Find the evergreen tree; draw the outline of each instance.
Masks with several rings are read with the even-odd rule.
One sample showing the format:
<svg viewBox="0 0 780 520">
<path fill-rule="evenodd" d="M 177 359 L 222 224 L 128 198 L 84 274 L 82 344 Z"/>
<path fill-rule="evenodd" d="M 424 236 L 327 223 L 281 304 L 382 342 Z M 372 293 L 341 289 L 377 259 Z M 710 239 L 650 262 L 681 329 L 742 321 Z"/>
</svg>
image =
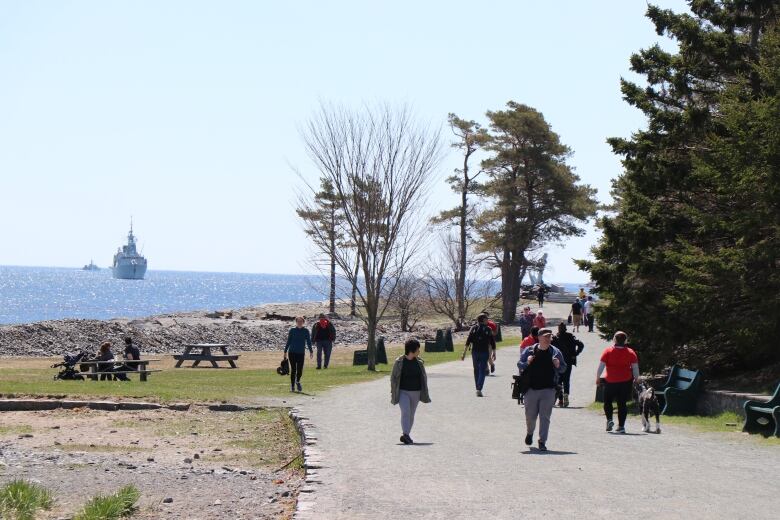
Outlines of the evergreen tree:
<svg viewBox="0 0 780 520">
<path fill-rule="evenodd" d="M 295 213 L 302 219 L 305 232 L 313 239 L 317 248 L 328 257 L 330 286 L 329 287 L 329 313 L 335 313 L 336 291 L 336 250 L 342 238 L 339 229 L 342 219 L 339 200 L 330 179 L 323 177 L 320 181 L 320 190 L 312 195 L 313 200 L 301 198 Z"/>
<path fill-rule="evenodd" d="M 647 129 L 635 133 L 631 139 L 609 139 L 615 152 L 623 157 L 624 173 L 614 184 L 615 211 L 602 219 L 603 238 L 594 251 L 596 262 L 580 262 L 581 267 L 589 271 L 607 305 L 598 308 L 600 327 L 607 337 L 618 329 L 626 330 L 643 355 L 643 366 L 657 369 L 677 361 L 701 358 L 701 353 L 733 354 L 747 339 L 756 340 L 755 335 L 743 335 L 748 321 L 767 307 L 756 305 L 755 291 L 762 291 L 756 275 L 773 284 L 771 270 L 776 268 L 776 226 L 774 247 L 760 251 L 745 246 L 773 241 L 765 226 L 753 229 L 756 219 L 771 217 L 755 208 L 768 208 L 766 190 L 758 196 L 748 193 L 746 181 L 777 158 L 749 149 L 760 141 L 749 142 L 739 124 L 754 129 L 760 120 L 768 124 L 764 131 L 777 132 L 765 118 L 749 119 L 744 115 L 762 111 L 753 105 L 777 94 L 759 65 L 766 29 L 777 22 L 777 2 L 765 0 L 690 1 L 692 15 L 675 13 L 650 6 L 647 14 L 659 32 L 678 41 L 679 51 L 671 54 L 655 46 L 631 57 L 632 70 L 647 77 L 647 87 L 624 81 L 621 87 L 626 101 L 643 111 L 648 119 Z M 770 329 L 777 333 L 777 319 Z M 776 286 L 770 300 L 778 295 Z"/>
<path fill-rule="evenodd" d="M 529 263 L 526 254 L 544 244 L 566 237 L 585 234 L 581 224 L 596 212 L 595 190 L 586 185 L 578 184 L 579 178 L 565 162 L 571 153 L 544 119 L 541 113 L 530 107 L 510 101 L 504 111 L 486 112 L 490 122 L 491 139 L 486 149 L 493 154 L 481 164 L 489 176 L 480 191 L 492 204 L 476 218 L 480 250 L 494 255 L 496 265 L 501 271 L 503 319 L 506 323 L 514 321 L 520 293 L 521 276 Z"/>
</svg>

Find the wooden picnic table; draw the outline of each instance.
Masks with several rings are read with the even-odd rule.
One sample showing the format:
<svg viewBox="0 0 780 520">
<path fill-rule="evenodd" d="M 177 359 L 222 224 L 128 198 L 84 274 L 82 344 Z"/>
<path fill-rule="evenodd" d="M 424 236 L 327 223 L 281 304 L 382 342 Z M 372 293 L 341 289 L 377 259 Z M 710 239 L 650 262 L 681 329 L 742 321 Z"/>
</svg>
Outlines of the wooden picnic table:
<svg viewBox="0 0 780 520">
<path fill-rule="evenodd" d="M 160 370 L 149 370 L 147 365 L 151 362 L 161 361 L 157 359 L 127 360 L 125 359 L 113 359 L 115 360 L 99 361 L 92 360 L 86 361 L 80 361 L 76 364 L 89 367 L 89 372 L 83 374 L 90 380 L 97 381 L 99 375 L 109 375 L 118 373 L 129 374 L 138 373 L 141 381 L 147 381 L 148 374 L 152 372 L 157 372 Z M 137 368 L 134 370 L 112 371 L 108 372 L 99 370 L 99 366 L 109 364 L 113 366 L 126 364 L 130 366 L 134 364 Z"/>
<path fill-rule="evenodd" d="M 231 368 L 238 368 L 235 362 L 239 357 L 239 355 L 230 354 L 227 349 L 228 344 L 210 343 L 202 343 L 198 344 L 184 344 L 185 349 L 183 354 L 174 355 L 173 358 L 177 360 L 175 368 L 180 368 L 184 361 L 193 361 L 192 367 L 197 367 L 201 361 L 209 361 L 212 368 L 220 368 L 218 361 L 227 361 Z M 222 352 L 222 354 L 212 354 L 212 348 Z M 197 351 L 194 354 L 193 350 Z"/>
</svg>

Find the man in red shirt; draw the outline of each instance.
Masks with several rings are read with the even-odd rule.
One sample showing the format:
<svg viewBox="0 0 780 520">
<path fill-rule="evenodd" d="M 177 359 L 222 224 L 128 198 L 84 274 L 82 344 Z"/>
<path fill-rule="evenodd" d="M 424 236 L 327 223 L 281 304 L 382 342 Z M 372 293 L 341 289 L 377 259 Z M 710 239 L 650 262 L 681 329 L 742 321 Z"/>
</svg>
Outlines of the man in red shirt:
<svg viewBox="0 0 780 520">
<path fill-rule="evenodd" d="M 530 334 L 525 337 L 520 344 L 521 353 L 524 348 L 534 345 L 538 343 L 538 335 L 539 327 L 531 327 Z"/>
<path fill-rule="evenodd" d="M 606 368 L 603 378 L 605 386 L 604 391 L 604 410 L 607 421 L 606 430 L 611 432 L 614 426 L 613 415 L 613 400 L 617 400 L 618 414 L 618 427 L 615 433 L 625 433 L 625 423 L 627 415 L 627 403 L 630 398 L 634 380 L 639 377 L 638 359 L 636 353 L 626 345 L 627 337 L 626 332 L 618 331 L 614 337 L 614 345 L 606 348 L 602 353 L 597 373 L 597 385 L 602 384 L 602 374 Z"/>
</svg>

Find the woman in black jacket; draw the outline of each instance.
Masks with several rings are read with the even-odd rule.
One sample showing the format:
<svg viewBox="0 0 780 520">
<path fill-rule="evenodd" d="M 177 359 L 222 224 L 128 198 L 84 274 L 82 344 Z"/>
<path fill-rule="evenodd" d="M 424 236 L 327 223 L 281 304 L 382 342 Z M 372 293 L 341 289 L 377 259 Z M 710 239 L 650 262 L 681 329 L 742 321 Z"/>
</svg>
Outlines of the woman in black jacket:
<svg viewBox="0 0 780 520">
<path fill-rule="evenodd" d="M 561 322 L 558 326 L 558 334 L 552 339 L 552 344 L 560 350 L 563 355 L 567 366 L 566 370 L 561 376 L 561 383 L 563 387 L 563 393 L 558 398 L 558 405 L 561 407 L 569 407 L 570 383 L 570 379 L 572 371 L 572 367 L 576 365 L 577 356 L 584 350 L 584 344 L 573 335 L 567 331 L 565 323 Z"/>
</svg>

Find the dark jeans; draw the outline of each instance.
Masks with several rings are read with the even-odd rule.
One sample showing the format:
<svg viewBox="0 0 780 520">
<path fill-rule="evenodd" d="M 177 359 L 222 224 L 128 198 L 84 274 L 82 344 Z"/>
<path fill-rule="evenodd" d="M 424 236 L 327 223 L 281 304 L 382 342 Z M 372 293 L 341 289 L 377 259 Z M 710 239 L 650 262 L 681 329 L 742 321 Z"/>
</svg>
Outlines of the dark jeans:
<svg viewBox="0 0 780 520">
<path fill-rule="evenodd" d="M 295 383 L 300 381 L 302 375 L 305 357 L 305 353 L 289 353 L 288 357 L 290 364 L 290 371 L 291 385 L 294 385 Z"/>
<path fill-rule="evenodd" d="M 317 354 L 317 368 L 321 368 L 323 366 L 322 361 L 322 356 L 324 351 L 324 367 L 327 368 L 328 367 L 333 345 L 332 341 L 326 340 L 316 340 Z"/>
<path fill-rule="evenodd" d="M 586 323 L 588 327 L 588 332 L 594 332 L 594 328 L 595 316 L 592 314 L 588 314 L 586 318 Z"/>
<path fill-rule="evenodd" d="M 560 382 L 563 386 L 563 394 L 570 394 L 570 380 L 572 372 L 573 366 L 571 363 L 567 362 L 567 367 L 565 372 L 561 376 Z"/>
<path fill-rule="evenodd" d="M 490 351 L 477 351 L 472 349 L 472 359 L 476 389 L 480 391 L 483 389 L 485 378 L 488 372 L 488 360 L 490 355 Z"/>
<path fill-rule="evenodd" d="M 605 383 L 604 394 L 604 409 L 607 420 L 613 421 L 613 400 L 617 400 L 618 414 L 618 426 L 624 427 L 627 415 L 627 402 L 631 399 L 632 384 L 632 380 L 616 383 Z"/>
</svg>

